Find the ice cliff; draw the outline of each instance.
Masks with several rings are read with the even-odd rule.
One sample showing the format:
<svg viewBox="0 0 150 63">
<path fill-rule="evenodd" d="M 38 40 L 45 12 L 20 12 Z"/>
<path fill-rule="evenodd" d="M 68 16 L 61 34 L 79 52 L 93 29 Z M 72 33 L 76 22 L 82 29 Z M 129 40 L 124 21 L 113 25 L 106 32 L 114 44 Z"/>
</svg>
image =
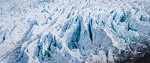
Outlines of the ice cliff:
<svg viewBox="0 0 150 63">
<path fill-rule="evenodd" d="M 142 63 L 146 63 L 150 62 L 150 1 L 148 0 L 90 0 L 0 0 L 0 63 Z"/>
</svg>

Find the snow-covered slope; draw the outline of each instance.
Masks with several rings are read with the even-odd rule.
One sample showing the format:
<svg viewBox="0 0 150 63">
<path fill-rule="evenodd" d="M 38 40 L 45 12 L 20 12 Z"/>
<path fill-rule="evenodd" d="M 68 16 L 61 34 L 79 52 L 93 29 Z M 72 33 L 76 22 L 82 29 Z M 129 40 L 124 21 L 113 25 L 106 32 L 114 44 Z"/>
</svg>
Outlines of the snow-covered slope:
<svg viewBox="0 0 150 63">
<path fill-rule="evenodd" d="M 0 0 L 0 63 L 118 63 L 129 62 L 127 63 L 134 62 L 136 63 L 141 62 L 150 62 L 150 4 L 150 0 L 143 0 L 145 1 L 140 0 L 136 1 L 137 0 Z"/>
</svg>

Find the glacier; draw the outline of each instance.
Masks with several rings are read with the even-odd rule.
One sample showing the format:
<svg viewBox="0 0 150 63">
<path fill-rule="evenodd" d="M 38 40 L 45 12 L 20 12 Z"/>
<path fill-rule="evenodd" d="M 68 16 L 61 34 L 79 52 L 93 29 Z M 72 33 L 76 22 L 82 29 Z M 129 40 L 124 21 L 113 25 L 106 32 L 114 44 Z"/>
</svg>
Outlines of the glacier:
<svg viewBox="0 0 150 63">
<path fill-rule="evenodd" d="M 150 63 L 150 0 L 0 0 L 0 63 Z"/>
</svg>

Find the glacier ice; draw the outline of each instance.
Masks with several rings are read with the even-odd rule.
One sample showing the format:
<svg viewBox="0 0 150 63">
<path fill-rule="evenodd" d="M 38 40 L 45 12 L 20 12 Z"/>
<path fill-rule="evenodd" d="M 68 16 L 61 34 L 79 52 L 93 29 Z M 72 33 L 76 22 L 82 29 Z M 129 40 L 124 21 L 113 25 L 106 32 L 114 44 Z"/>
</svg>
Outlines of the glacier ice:
<svg viewBox="0 0 150 63">
<path fill-rule="evenodd" d="M 126 63 L 124 62 L 131 63 L 149 63 L 150 61 L 150 0 L 0 0 L 0 63 Z"/>
</svg>

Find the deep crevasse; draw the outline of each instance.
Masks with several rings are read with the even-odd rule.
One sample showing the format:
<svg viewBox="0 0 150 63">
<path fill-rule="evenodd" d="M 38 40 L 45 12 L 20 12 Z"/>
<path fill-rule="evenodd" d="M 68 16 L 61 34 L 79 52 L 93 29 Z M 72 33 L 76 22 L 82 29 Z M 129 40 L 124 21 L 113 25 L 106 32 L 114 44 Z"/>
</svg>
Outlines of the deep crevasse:
<svg viewBox="0 0 150 63">
<path fill-rule="evenodd" d="M 139 0 L 138 1 L 132 0 L 131 1 L 127 0 L 92 0 L 94 1 L 86 0 L 76 0 L 78 1 L 70 0 L 31 0 L 33 1 L 25 0 L 16 0 L 12 1 L 10 0 L 4 1 L 6 0 L 1 0 L 0 3 L 0 63 L 117 63 L 117 62 L 121 63 L 125 61 L 128 62 L 149 62 L 150 58 L 150 19 L 150 5 L 148 0 L 143 1 Z"/>
</svg>

